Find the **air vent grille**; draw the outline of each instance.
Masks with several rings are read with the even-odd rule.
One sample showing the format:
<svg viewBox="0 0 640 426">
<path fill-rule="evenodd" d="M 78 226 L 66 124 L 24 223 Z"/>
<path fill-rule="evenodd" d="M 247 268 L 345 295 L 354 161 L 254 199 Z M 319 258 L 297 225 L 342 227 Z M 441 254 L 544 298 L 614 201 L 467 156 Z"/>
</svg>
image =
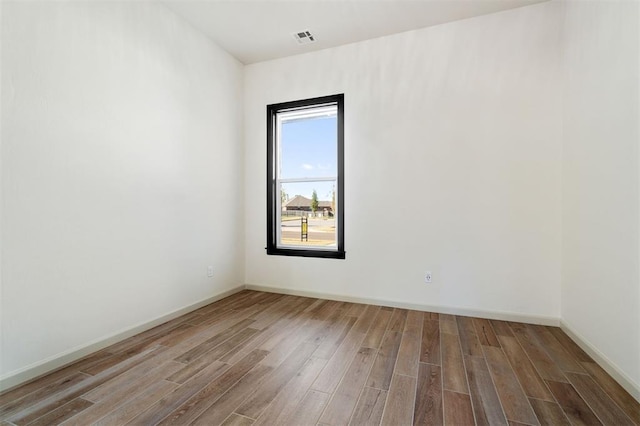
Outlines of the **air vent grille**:
<svg viewBox="0 0 640 426">
<path fill-rule="evenodd" d="M 294 39 L 300 44 L 305 44 L 312 43 L 316 41 L 314 36 L 313 36 L 309 30 L 305 30 L 294 33 L 293 34 Z"/>
</svg>

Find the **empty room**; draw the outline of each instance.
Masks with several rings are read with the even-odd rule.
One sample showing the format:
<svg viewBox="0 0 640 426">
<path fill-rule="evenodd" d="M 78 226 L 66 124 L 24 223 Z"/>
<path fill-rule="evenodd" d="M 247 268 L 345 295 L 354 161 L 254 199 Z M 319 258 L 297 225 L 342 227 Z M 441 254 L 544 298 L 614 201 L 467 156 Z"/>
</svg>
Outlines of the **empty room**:
<svg viewBox="0 0 640 426">
<path fill-rule="evenodd" d="M 640 425 L 640 2 L 633 0 L 256 0 L 44 1 L 0 0 L 0 426 L 52 425 Z"/>
</svg>

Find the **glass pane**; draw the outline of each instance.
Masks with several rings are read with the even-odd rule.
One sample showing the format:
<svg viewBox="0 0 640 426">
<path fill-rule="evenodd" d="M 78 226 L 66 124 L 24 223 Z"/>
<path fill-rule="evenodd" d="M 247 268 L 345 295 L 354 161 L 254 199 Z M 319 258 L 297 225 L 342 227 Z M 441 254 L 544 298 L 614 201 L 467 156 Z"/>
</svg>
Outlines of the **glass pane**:
<svg viewBox="0 0 640 426">
<path fill-rule="evenodd" d="M 290 183 L 282 184 L 281 189 L 280 236 L 278 246 L 312 246 L 332 248 L 336 248 L 336 225 L 335 214 L 337 206 L 335 201 L 337 197 L 334 189 L 336 185 L 335 181 L 323 181 L 319 182 Z"/>
<path fill-rule="evenodd" d="M 286 113 L 282 113 L 279 143 L 279 177 L 283 179 L 309 177 L 332 177 L 337 176 L 337 119 L 335 107 L 328 112 L 326 107 L 322 109 L 324 115 L 316 116 L 312 114 L 301 117 L 292 116 L 287 117 Z"/>
</svg>

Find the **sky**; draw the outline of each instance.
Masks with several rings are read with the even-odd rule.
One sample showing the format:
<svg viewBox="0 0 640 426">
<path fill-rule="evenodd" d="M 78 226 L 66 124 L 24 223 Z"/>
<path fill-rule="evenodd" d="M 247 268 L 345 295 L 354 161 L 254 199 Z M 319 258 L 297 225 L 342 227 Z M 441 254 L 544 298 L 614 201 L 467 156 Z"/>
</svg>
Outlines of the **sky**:
<svg viewBox="0 0 640 426">
<path fill-rule="evenodd" d="M 280 140 L 281 150 L 280 179 L 308 177 L 328 177 L 337 175 L 337 120 L 336 116 L 291 121 L 283 123 Z M 319 200 L 330 201 L 334 182 L 329 182 L 283 183 L 283 187 L 290 199 L 299 194 L 311 199 L 313 189 L 317 191 Z"/>
</svg>

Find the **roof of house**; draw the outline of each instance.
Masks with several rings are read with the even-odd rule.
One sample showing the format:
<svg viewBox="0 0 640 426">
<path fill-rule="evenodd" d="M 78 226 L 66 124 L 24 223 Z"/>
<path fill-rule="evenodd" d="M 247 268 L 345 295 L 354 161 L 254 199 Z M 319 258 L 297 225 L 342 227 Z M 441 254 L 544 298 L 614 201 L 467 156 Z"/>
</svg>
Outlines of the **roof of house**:
<svg viewBox="0 0 640 426">
<path fill-rule="evenodd" d="M 297 195 L 283 203 L 283 207 L 311 207 L 311 199 L 305 197 L 300 195 Z M 318 208 L 331 208 L 331 201 L 324 201 L 318 200 Z"/>
</svg>

